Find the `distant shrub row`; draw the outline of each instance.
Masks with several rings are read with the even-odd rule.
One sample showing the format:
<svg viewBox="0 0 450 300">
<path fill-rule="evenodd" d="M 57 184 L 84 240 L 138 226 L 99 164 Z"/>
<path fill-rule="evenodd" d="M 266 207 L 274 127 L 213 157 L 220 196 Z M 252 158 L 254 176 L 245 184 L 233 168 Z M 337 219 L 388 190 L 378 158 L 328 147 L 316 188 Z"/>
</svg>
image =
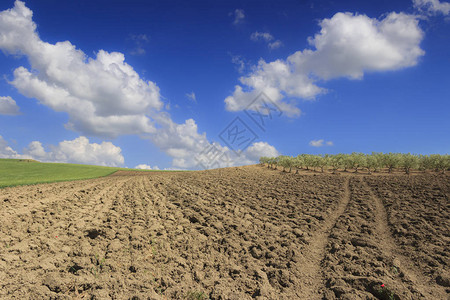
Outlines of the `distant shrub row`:
<svg viewBox="0 0 450 300">
<path fill-rule="evenodd" d="M 382 169 L 387 169 L 390 174 L 395 169 L 403 169 L 407 175 L 412 170 L 419 170 L 423 171 L 430 170 L 438 172 L 443 172 L 450 169 L 450 156 L 437 154 L 427 155 L 421 155 L 397 153 L 379 153 L 373 152 L 372 154 L 354 153 L 350 154 L 322 155 L 318 155 L 302 154 L 295 157 L 290 156 L 264 157 L 260 157 L 260 163 L 265 164 L 270 168 L 275 168 L 280 165 L 285 170 L 291 172 L 293 168 L 297 169 L 319 169 L 323 172 L 326 168 L 334 171 L 341 170 L 345 171 L 350 170 L 357 172 L 361 169 L 366 169 L 369 173 L 378 171 Z"/>
</svg>

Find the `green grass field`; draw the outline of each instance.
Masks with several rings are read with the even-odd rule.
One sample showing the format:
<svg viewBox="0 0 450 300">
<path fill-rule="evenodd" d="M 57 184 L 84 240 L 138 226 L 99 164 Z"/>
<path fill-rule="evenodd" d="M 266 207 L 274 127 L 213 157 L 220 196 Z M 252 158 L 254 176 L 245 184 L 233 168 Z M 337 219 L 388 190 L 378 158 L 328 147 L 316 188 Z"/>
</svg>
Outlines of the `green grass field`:
<svg viewBox="0 0 450 300">
<path fill-rule="evenodd" d="M 135 169 L 130 169 L 111 167 L 107 167 L 88 165 L 69 164 L 59 163 L 43 163 L 31 160 L 9 159 L 0 159 L 0 188 L 10 186 L 24 185 L 40 183 L 45 183 L 76 180 L 96 178 L 109 175 L 119 170 L 133 170 Z"/>
</svg>

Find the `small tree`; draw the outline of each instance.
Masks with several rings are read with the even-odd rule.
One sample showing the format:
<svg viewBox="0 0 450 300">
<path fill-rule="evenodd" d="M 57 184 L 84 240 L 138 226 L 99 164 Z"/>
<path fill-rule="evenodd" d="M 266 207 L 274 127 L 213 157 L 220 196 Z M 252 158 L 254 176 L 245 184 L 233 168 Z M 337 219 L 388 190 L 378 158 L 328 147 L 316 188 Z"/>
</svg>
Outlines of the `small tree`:
<svg viewBox="0 0 450 300">
<path fill-rule="evenodd" d="M 379 152 L 372 152 L 371 156 L 374 157 L 375 163 L 374 168 L 374 172 L 378 172 L 379 169 L 383 167 L 383 153 Z"/>
<path fill-rule="evenodd" d="M 273 157 L 267 157 L 266 159 L 267 167 L 269 168 L 273 167 L 272 166 Z"/>
<path fill-rule="evenodd" d="M 373 167 L 374 171 L 376 169 L 378 164 L 377 163 L 377 158 L 375 155 L 371 155 L 367 154 L 369 155 L 365 155 L 363 162 L 363 166 L 367 169 L 369 174 L 371 174 L 371 170 Z"/>
<path fill-rule="evenodd" d="M 418 160 L 417 156 L 409 153 L 407 154 L 403 154 L 401 157 L 401 165 L 404 169 L 406 174 L 410 174 L 410 170 L 418 167 Z"/>
<path fill-rule="evenodd" d="M 308 169 L 313 166 L 313 160 L 312 155 L 306 154 L 301 154 L 304 165 L 306 168 L 306 170 L 310 170 Z"/>
<path fill-rule="evenodd" d="M 272 167 L 273 169 L 277 169 L 279 164 L 279 157 L 274 157 L 272 161 Z"/>
<path fill-rule="evenodd" d="M 343 160 L 344 173 L 345 171 L 346 173 L 348 169 L 353 169 L 355 165 L 355 161 L 353 159 L 351 155 L 347 154 L 342 154 L 344 155 Z"/>
<path fill-rule="evenodd" d="M 266 165 L 264 164 L 268 163 L 268 157 L 260 157 L 259 161 L 261 165 Z"/>
<path fill-rule="evenodd" d="M 322 156 L 315 156 L 317 157 L 317 161 L 318 167 L 322 168 L 321 169 L 322 174 L 323 173 L 325 168 L 329 165 L 330 161 L 330 155 L 326 154 Z"/>
<path fill-rule="evenodd" d="M 433 167 L 432 161 L 429 156 L 425 155 L 419 155 L 418 158 L 418 168 L 419 170 L 424 172 L 427 170 L 431 170 Z"/>
<path fill-rule="evenodd" d="M 330 166 L 332 167 L 333 173 L 334 175 L 338 169 L 343 167 L 344 163 L 345 154 L 338 154 L 330 157 Z"/>
<path fill-rule="evenodd" d="M 321 157 L 317 155 L 310 155 L 310 159 L 311 165 L 312 166 L 314 171 L 316 171 L 316 168 L 320 167 L 320 163 Z"/>
<path fill-rule="evenodd" d="M 385 165 L 388 169 L 388 172 L 391 173 L 393 169 L 398 167 L 400 163 L 400 158 L 398 154 L 394 153 L 387 153 L 389 154 L 384 154 L 384 160 L 383 158 L 384 163 L 384 167 Z"/>
<path fill-rule="evenodd" d="M 365 164 L 364 159 L 365 161 L 365 155 L 362 153 L 357 153 L 355 152 L 351 154 L 351 158 L 353 161 L 353 168 L 355 169 L 355 173 L 359 172 L 358 171 L 358 168 L 364 166 Z"/>
<path fill-rule="evenodd" d="M 431 163 L 436 172 L 440 171 L 443 173 L 450 168 L 450 157 L 449 155 L 445 155 L 433 154 L 434 155 L 430 155 Z"/>
<path fill-rule="evenodd" d="M 283 171 L 286 171 L 287 168 L 289 168 L 289 172 L 291 172 L 293 164 L 293 160 L 292 157 L 283 155 L 278 157 L 279 163 L 279 165 L 283 167 Z"/>
<path fill-rule="evenodd" d="M 303 168 L 304 164 L 304 161 L 303 156 L 299 155 L 297 157 L 293 158 L 293 167 L 297 168 L 296 169 L 296 174 L 298 174 L 298 170 Z"/>
<path fill-rule="evenodd" d="M 268 167 L 269 168 L 275 169 L 274 168 L 274 167 L 276 164 L 276 159 L 275 157 L 271 157 L 267 159 Z"/>
</svg>

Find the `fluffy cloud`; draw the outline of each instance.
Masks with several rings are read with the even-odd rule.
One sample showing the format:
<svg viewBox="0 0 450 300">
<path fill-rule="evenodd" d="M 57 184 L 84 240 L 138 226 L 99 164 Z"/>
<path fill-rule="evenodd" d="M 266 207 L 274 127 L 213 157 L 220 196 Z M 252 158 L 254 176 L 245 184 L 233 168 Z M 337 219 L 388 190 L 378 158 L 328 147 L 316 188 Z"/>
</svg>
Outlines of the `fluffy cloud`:
<svg viewBox="0 0 450 300">
<path fill-rule="evenodd" d="M 42 161 L 49 161 L 49 157 L 50 157 L 49 153 L 47 153 L 41 143 L 42 142 L 36 141 L 32 141 L 24 151 L 25 155 L 27 155 L 37 160 Z"/>
<path fill-rule="evenodd" d="M 226 147 L 208 141 L 205 133 L 199 133 L 196 122 L 190 119 L 181 124 L 174 123 L 168 113 L 162 111 L 164 105 L 160 99 L 159 89 L 155 83 L 142 80 L 132 67 L 126 63 L 123 53 L 114 52 L 110 53 L 103 50 L 98 51 L 95 58 L 90 58 L 68 41 L 52 44 L 42 41 L 36 31 L 36 25 L 32 20 L 33 12 L 20 1 L 16 1 L 13 8 L 0 12 L 0 49 L 7 53 L 26 56 L 32 68 L 19 67 L 14 72 L 14 78 L 10 83 L 17 88 L 19 92 L 28 97 L 35 98 L 41 103 L 58 112 L 67 112 L 69 119 L 66 128 L 79 132 L 84 136 L 72 141 L 64 141 L 46 151 L 40 142 L 34 141 L 25 149 L 24 154 L 42 161 L 68 162 L 116 166 L 124 164 L 120 149 L 111 143 L 91 144 L 84 135 L 103 137 L 114 137 L 127 134 L 137 134 L 150 140 L 163 151 L 173 158 L 172 167 L 184 169 L 198 167 L 196 156 L 201 156 L 205 148 L 214 146 L 230 157 L 230 164 L 235 165 L 253 162 L 257 148 L 251 148 L 240 155 L 232 157 L 233 152 Z M 243 10 L 234 11 L 235 24 L 242 22 L 245 16 Z M 20 155 L 5 146 L 2 151 L 9 156 Z"/>
<path fill-rule="evenodd" d="M 335 144 L 331 141 L 327 141 L 326 143 L 323 139 L 318 139 L 320 140 L 313 140 L 309 142 L 309 145 L 313 147 L 321 147 L 325 145 L 328 146 L 332 146 Z"/>
<path fill-rule="evenodd" d="M 3 138 L 0 134 L 0 158 L 11 158 L 15 159 L 24 158 L 32 158 L 27 156 L 26 156 L 19 154 L 9 146 L 8 145 L 7 141 L 3 139 Z"/>
<path fill-rule="evenodd" d="M 195 154 L 200 153 L 209 143 L 206 137 L 206 133 L 200 134 L 198 132 L 198 128 L 196 122 L 192 119 L 188 119 L 182 124 L 178 124 L 172 121 L 170 117 L 168 117 L 166 113 L 162 113 L 155 117 L 160 125 L 162 123 L 162 127 L 153 135 L 150 138 L 154 144 L 167 154 L 173 158 L 173 162 L 172 165 L 177 168 L 182 168 L 186 169 L 197 165 L 194 158 Z"/>
<path fill-rule="evenodd" d="M 70 141 L 61 141 L 57 146 L 52 145 L 48 148 L 51 150 L 46 152 L 40 141 L 33 141 L 23 150 L 23 154 L 20 154 L 11 148 L 5 140 L 0 135 L 0 158 L 35 159 L 44 162 L 49 162 L 72 163 L 97 165 L 106 166 L 122 166 L 124 163 L 124 159 L 121 153 L 121 148 L 116 146 L 109 142 L 103 142 L 100 144 L 94 143 L 90 143 L 87 138 L 82 136 Z"/>
<path fill-rule="evenodd" d="M 314 36 L 308 39 L 309 44 L 314 48 L 296 52 L 284 60 L 279 59 L 269 63 L 261 59 L 252 73 L 239 79 L 241 85 L 237 85 L 232 95 L 225 99 L 226 109 L 230 111 L 237 111 L 245 109 L 255 96 L 263 92 L 284 111 L 291 116 L 298 116 L 301 112 L 294 104 L 284 101 L 284 97 L 293 97 L 305 99 L 314 99 L 317 95 L 327 92 L 324 88 L 318 86 L 317 81 L 343 77 L 354 79 L 362 79 L 365 72 L 384 71 L 396 70 L 416 65 L 419 59 L 425 52 L 419 47 L 424 35 L 419 26 L 416 16 L 392 12 L 380 20 L 363 15 L 347 13 L 337 13 L 330 19 L 324 19 L 319 24 L 322 30 Z"/>
<path fill-rule="evenodd" d="M 260 157 L 265 156 L 277 156 L 281 154 L 271 145 L 265 142 L 255 142 L 244 150 L 234 151 L 230 150 L 228 147 L 224 147 L 217 143 L 211 143 L 199 153 L 194 153 L 194 165 L 190 166 L 190 168 L 199 169 L 203 169 L 220 168 L 236 166 L 254 164 L 258 162 Z"/>
<path fill-rule="evenodd" d="M 283 61 L 279 60 L 270 63 L 260 60 L 255 72 L 249 76 L 240 78 L 241 83 L 249 88 L 244 90 L 243 86 L 237 85 L 232 96 L 227 97 L 225 100 L 227 110 L 232 111 L 238 111 L 246 109 L 256 98 L 262 92 L 284 112 L 289 116 L 296 116 L 300 115 L 300 111 L 294 104 L 282 101 L 285 92 L 304 98 L 308 98 L 319 93 L 321 89 L 314 85 L 306 75 L 302 74 L 294 74 L 290 71 L 290 67 Z"/>
<path fill-rule="evenodd" d="M 20 113 L 19 108 L 16 103 L 15 100 L 8 96 L 5 97 L 1 96 L 0 97 L 0 114 L 7 115 L 19 115 Z"/>
<path fill-rule="evenodd" d="M 170 156 L 173 157 L 172 166 L 177 169 L 199 169 L 224 167 L 251 164 L 258 162 L 260 156 L 278 155 L 278 151 L 272 146 L 265 142 L 255 142 L 246 149 L 238 152 L 233 151 L 227 147 L 214 142 L 209 142 L 205 133 L 199 133 L 197 123 L 192 119 L 187 120 L 182 124 L 175 123 L 163 113 L 159 114 L 161 115 L 155 117 L 158 123 L 164 125 L 155 134 L 150 137 L 153 143 Z"/>
<path fill-rule="evenodd" d="M 448 15 L 450 12 L 450 3 L 448 2 L 441 2 L 438 0 L 413 0 L 414 6 L 420 10 L 425 11 L 426 11 L 432 14 L 441 13 L 444 15 Z"/>
<path fill-rule="evenodd" d="M 86 137 L 80 137 L 70 141 L 61 141 L 57 146 L 51 145 L 50 149 L 47 153 L 42 145 L 39 141 L 32 141 L 27 148 L 23 150 L 24 155 L 28 156 L 40 161 L 47 162 L 54 162 L 71 163 L 86 164 L 117 167 L 124 165 L 124 158 L 121 153 L 121 148 L 114 145 L 110 142 L 103 142 L 100 144 L 94 143 L 90 143 Z"/>
<path fill-rule="evenodd" d="M 151 170 L 160 170 L 158 166 L 151 167 L 150 165 L 144 164 L 140 164 L 136 166 L 135 165 L 135 169 Z"/>
<path fill-rule="evenodd" d="M 364 15 L 355 15 L 348 13 L 338 13 L 330 19 L 323 20 L 320 24 L 322 28 L 320 33 L 309 39 L 309 43 L 317 49 L 316 51 L 308 50 L 296 53 L 287 59 L 298 68 L 305 68 L 321 78 L 326 79 L 341 77 L 346 77 L 354 79 L 361 79 L 365 71 L 382 71 L 395 70 L 416 65 L 419 57 L 425 54 L 419 45 L 423 38 L 423 33 L 418 25 L 418 21 L 415 16 L 402 13 L 390 13 L 383 20 L 372 19 Z"/>
<path fill-rule="evenodd" d="M 90 143 L 86 137 L 80 137 L 70 141 L 61 141 L 57 146 L 52 145 L 49 147 L 50 151 L 46 152 L 40 141 L 32 141 L 23 151 L 24 155 L 40 161 L 47 162 L 74 163 L 81 164 L 86 164 L 117 167 L 124 165 L 124 159 L 121 153 L 121 148 L 114 145 L 110 142 L 103 142 L 100 144 L 94 143 Z"/>
<path fill-rule="evenodd" d="M 243 9 L 237 9 L 233 12 L 235 13 L 229 13 L 234 17 L 233 24 L 233 25 L 237 25 L 242 23 L 243 22 L 245 18 L 245 14 Z"/>
<path fill-rule="evenodd" d="M 260 157 L 275 157 L 280 155 L 280 153 L 271 145 L 265 142 L 256 142 L 251 146 L 246 149 L 246 157 L 253 161 L 258 161 Z"/>
<path fill-rule="evenodd" d="M 32 12 L 22 1 L 16 1 L 14 8 L 0 12 L 0 49 L 14 55 L 26 55 L 32 68 L 19 67 L 14 72 L 14 78 L 10 83 L 18 89 L 25 96 L 38 99 L 41 103 L 59 112 L 67 112 L 69 116 L 69 122 L 66 127 L 80 132 L 87 135 L 114 137 L 123 134 L 134 134 L 151 133 L 155 131 L 154 125 L 147 115 L 152 111 L 161 109 L 163 105 L 160 99 L 159 89 L 154 82 L 142 80 L 132 67 L 126 63 L 123 54 L 115 52 L 111 53 L 101 50 L 97 53 L 95 58 L 89 58 L 68 41 L 52 44 L 42 41 L 36 31 L 36 25 L 32 20 Z"/>
</svg>

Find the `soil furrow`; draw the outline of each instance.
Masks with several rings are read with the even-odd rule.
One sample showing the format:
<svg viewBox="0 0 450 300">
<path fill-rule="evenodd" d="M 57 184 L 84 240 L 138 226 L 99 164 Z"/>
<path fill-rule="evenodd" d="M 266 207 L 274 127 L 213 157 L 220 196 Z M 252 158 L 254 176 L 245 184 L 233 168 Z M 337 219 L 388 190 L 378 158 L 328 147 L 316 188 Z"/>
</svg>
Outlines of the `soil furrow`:
<svg viewBox="0 0 450 300">
<path fill-rule="evenodd" d="M 338 218 L 343 214 L 347 207 L 349 202 L 350 196 L 349 183 L 351 179 L 347 178 L 344 184 L 344 194 L 336 209 L 334 214 L 328 217 L 328 218 L 322 226 L 312 237 L 307 248 L 302 252 L 303 256 L 300 260 L 298 264 L 301 281 L 301 296 L 307 299 L 322 299 L 321 290 L 323 290 L 324 284 L 324 280 L 321 269 L 321 263 L 325 256 L 326 250 L 326 246 L 329 241 L 329 237 L 331 230 L 335 225 Z"/>
<path fill-rule="evenodd" d="M 197 172 L 118 172 L 112 176 L 94 180 L 12 188 L 0 192 L 0 299 L 131 299 L 271 299 L 388 299 L 398 297 L 402 299 L 446 299 L 450 293 L 449 256 L 450 231 L 448 194 L 450 183 L 448 176 L 426 174 L 414 176 L 363 176 L 351 174 L 343 176 L 316 173 L 298 174 L 276 171 L 258 165 Z"/>
<path fill-rule="evenodd" d="M 383 201 L 375 195 L 371 188 L 367 184 L 364 179 L 364 186 L 369 190 L 370 198 L 374 201 L 376 209 L 375 217 L 376 225 L 376 231 L 379 241 L 378 245 L 380 246 L 384 256 L 388 257 L 392 261 L 392 265 L 398 274 L 404 286 L 408 288 L 413 294 L 415 299 L 438 299 L 445 296 L 445 289 L 432 285 L 427 277 L 421 275 L 412 263 L 411 258 L 406 257 L 401 254 L 401 249 L 398 248 L 395 241 L 392 236 L 391 230 L 389 226 L 387 213 Z"/>
<path fill-rule="evenodd" d="M 80 266 L 80 262 L 74 264 L 73 257 L 85 255 L 94 256 L 90 251 L 95 247 L 88 241 L 95 238 L 102 233 L 96 220 L 102 213 L 96 207 L 100 206 L 104 212 L 109 209 L 102 199 L 107 200 L 108 191 L 114 193 L 122 186 L 122 181 L 116 180 L 113 186 L 109 180 L 100 180 L 88 185 L 84 185 L 84 189 L 80 189 L 79 193 L 74 194 L 72 190 L 56 194 L 44 194 L 44 203 L 34 206 L 28 219 L 22 216 L 16 218 L 23 223 L 17 227 L 26 229 L 27 235 L 19 238 L 16 242 L 8 245 L 8 255 L 15 264 L 15 268 L 10 268 L 6 273 L 15 280 L 24 276 L 22 270 L 30 271 L 37 270 L 40 279 L 46 280 L 59 268 L 69 268 L 75 265 Z M 71 288 L 69 282 L 63 282 L 58 288 L 62 293 Z M 25 285 L 17 294 L 28 293 L 30 289 Z M 8 280 L 3 283 L 8 284 Z"/>
</svg>

